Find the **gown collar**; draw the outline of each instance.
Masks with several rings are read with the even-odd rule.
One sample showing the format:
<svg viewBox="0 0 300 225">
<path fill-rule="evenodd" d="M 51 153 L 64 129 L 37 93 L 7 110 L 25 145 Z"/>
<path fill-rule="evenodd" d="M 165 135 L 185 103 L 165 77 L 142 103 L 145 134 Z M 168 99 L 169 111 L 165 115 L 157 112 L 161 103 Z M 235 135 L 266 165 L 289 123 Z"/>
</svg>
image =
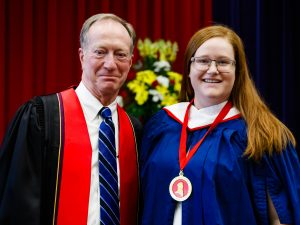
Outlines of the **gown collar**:
<svg viewBox="0 0 300 225">
<path fill-rule="evenodd" d="M 198 109 L 193 105 L 191 106 L 189 114 L 188 128 L 191 129 L 197 129 L 210 125 L 214 120 L 226 103 L 228 101 L 226 101 L 219 104 L 199 109 Z M 169 116 L 181 123 L 183 123 L 185 113 L 188 106 L 189 102 L 181 102 L 176 104 L 169 106 L 164 107 L 163 109 L 167 112 Z M 233 106 L 223 120 L 224 121 L 230 120 L 233 119 L 240 117 L 240 112 Z"/>
</svg>

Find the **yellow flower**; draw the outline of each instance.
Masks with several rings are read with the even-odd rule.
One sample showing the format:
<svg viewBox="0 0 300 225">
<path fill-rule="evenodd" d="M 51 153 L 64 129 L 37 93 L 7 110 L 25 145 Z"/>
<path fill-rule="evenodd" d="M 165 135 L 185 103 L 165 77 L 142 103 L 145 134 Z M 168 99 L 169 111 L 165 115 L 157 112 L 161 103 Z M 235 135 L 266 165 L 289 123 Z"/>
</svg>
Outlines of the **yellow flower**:
<svg viewBox="0 0 300 225">
<path fill-rule="evenodd" d="M 128 82 L 127 87 L 132 91 L 135 93 L 137 92 L 137 90 L 140 86 L 140 81 L 136 80 L 131 80 L 133 81 Z"/>
<path fill-rule="evenodd" d="M 156 75 L 153 71 L 149 70 L 144 70 L 146 71 L 141 71 L 137 73 L 136 78 L 137 80 L 147 84 L 150 85 L 156 80 Z"/>
<path fill-rule="evenodd" d="M 157 85 L 156 88 L 157 91 L 163 96 L 164 96 L 169 92 L 167 87 L 161 85 Z"/>
<path fill-rule="evenodd" d="M 178 46 L 176 42 L 173 43 L 169 41 L 159 40 L 158 43 L 159 58 L 160 61 L 167 61 L 171 62 L 175 61 L 177 52 L 178 50 Z"/>
<path fill-rule="evenodd" d="M 143 42 L 141 39 L 138 40 L 137 47 L 139 51 L 140 56 L 143 57 L 148 57 L 155 58 L 155 59 L 159 58 L 159 61 L 164 61 L 173 62 L 175 61 L 178 49 L 178 45 L 177 42 L 172 43 L 171 41 L 166 41 L 162 39 L 159 40 L 153 43 L 150 39 L 146 38 Z"/>
<path fill-rule="evenodd" d="M 148 95 L 147 86 L 143 83 L 138 80 L 131 80 L 127 85 L 128 88 L 134 93 L 135 93 L 135 99 L 138 104 L 138 105 L 142 105 L 147 101 L 148 97 Z"/>
<path fill-rule="evenodd" d="M 167 73 L 170 78 L 170 80 L 174 80 L 175 84 L 174 85 L 174 90 L 180 92 L 181 87 L 182 75 L 178 73 L 170 71 L 168 72 Z"/>
<path fill-rule="evenodd" d="M 140 56 L 143 57 L 149 56 L 150 57 L 157 58 L 158 45 L 156 43 L 152 43 L 150 39 L 147 38 L 143 41 L 139 39 L 137 45 L 137 47 L 139 51 Z"/>
<path fill-rule="evenodd" d="M 170 94 L 168 94 L 163 96 L 163 99 L 161 103 L 161 106 L 168 106 L 174 104 L 178 102 L 178 96 L 174 93 Z"/>
<path fill-rule="evenodd" d="M 136 93 L 135 99 L 138 105 L 142 105 L 147 101 L 149 93 L 148 95 L 148 91 L 144 90 L 141 89 L 141 90 Z"/>
<path fill-rule="evenodd" d="M 167 73 L 169 77 L 177 82 L 180 82 L 182 79 L 182 75 L 178 73 L 170 71 L 168 72 Z"/>
</svg>

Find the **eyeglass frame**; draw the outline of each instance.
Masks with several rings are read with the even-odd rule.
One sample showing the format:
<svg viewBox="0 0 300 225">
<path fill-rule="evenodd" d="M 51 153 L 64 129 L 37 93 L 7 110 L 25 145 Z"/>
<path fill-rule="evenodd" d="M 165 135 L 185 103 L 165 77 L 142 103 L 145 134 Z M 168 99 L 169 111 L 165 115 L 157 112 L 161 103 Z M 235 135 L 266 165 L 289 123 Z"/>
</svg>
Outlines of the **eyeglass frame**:
<svg viewBox="0 0 300 225">
<path fill-rule="evenodd" d="M 222 68 L 220 71 L 219 67 L 221 62 L 220 61 L 224 60 L 229 62 L 228 67 L 229 65 L 234 66 L 236 65 L 236 61 L 231 59 L 225 58 L 227 59 L 222 58 L 224 59 L 213 59 L 201 57 L 197 57 L 193 56 L 190 60 L 192 63 L 195 62 L 197 58 L 202 58 L 206 60 L 209 60 L 209 64 L 208 64 L 206 69 L 200 70 L 202 71 L 206 71 L 210 68 L 213 61 L 215 62 L 215 65 L 218 71 L 221 72 L 230 72 L 228 71 L 222 71 Z"/>
</svg>

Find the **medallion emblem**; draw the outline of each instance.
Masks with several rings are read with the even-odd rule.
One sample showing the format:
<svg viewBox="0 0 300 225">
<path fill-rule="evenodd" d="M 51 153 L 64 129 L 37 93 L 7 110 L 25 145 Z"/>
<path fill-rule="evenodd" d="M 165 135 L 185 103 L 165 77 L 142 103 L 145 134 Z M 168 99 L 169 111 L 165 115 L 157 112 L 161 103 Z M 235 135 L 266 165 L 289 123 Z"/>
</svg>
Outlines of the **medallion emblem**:
<svg viewBox="0 0 300 225">
<path fill-rule="evenodd" d="M 190 196 L 192 191 L 192 187 L 191 183 L 189 179 L 182 175 L 179 175 L 172 180 L 169 186 L 169 190 L 171 197 L 175 200 L 180 202 L 184 201 Z"/>
</svg>

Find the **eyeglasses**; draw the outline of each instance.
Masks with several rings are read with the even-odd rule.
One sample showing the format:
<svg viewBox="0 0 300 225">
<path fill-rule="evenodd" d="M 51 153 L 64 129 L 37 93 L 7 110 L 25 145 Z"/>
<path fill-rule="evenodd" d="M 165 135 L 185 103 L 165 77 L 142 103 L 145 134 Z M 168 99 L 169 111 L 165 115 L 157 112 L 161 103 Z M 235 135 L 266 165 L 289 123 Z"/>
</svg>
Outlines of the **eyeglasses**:
<svg viewBox="0 0 300 225">
<path fill-rule="evenodd" d="M 235 60 L 228 59 L 226 58 L 214 60 L 208 58 L 198 57 L 192 57 L 191 60 L 196 70 L 203 71 L 207 71 L 210 67 L 212 62 L 214 61 L 215 63 L 215 65 L 218 71 L 222 73 L 229 72 L 231 71 L 233 65 L 234 67 L 236 63 Z"/>
</svg>

